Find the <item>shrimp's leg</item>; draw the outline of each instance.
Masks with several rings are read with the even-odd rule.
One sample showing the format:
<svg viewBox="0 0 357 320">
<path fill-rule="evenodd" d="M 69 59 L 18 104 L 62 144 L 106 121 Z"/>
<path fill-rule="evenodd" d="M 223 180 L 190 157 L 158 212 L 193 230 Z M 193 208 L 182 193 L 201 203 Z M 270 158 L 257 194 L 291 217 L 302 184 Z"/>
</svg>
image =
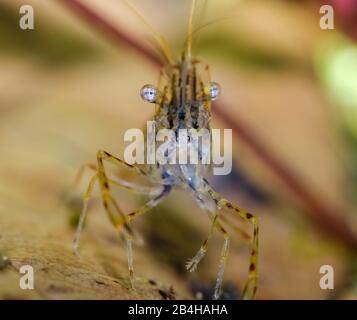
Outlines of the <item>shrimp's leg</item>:
<svg viewBox="0 0 357 320">
<path fill-rule="evenodd" d="M 208 249 L 208 243 L 212 236 L 215 229 L 223 235 L 224 241 L 221 252 L 219 267 L 213 298 L 215 301 L 219 298 L 221 291 L 222 284 L 226 261 L 228 257 L 230 238 L 228 233 L 222 225 L 218 221 L 219 216 L 217 212 L 213 213 L 209 212 L 209 215 L 212 221 L 211 228 L 209 233 L 207 237 L 194 257 L 187 262 L 186 267 L 192 273 L 197 267 L 198 263 L 202 260 L 206 253 Z"/>
<path fill-rule="evenodd" d="M 172 188 L 170 185 L 164 185 L 162 189 L 161 193 L 160 193 L 150 200 L 140 208 L 124 216 L 120 223 L 122 224 L 126 222 L 128 222 L 142 215 L 158 205 L 162 200 L 168 196 Z"/>
<path fill-rule="evenodd" d="M 118 158 L 113 156 L 105 151 L 101 150 L 97 152 L 98 172 L 98 176 L 101 188 L 103 204 L 110 220 L 119 233 L 124 229 L 123 235 L 127 245 L 128 265 L 131 283 L 133 282 L 133 256 L 132 249 L 133 233 L 129 225 L 129 221 L 135 217 L 144 213 L 158 204 L 169 192 L 169 188 L 164 187 L 162 192 L 138 210 L 128 215 L 124 215 L 117 203 L 111 194 L 108 180 L 103 162 L 106 160 L 116 165 L 124 165 L 134 170 L 140 174 L 147 175 L 139 168 L 131 165 Z M 119 216 L 114 214 L 115 211 Z"/>
<path fill-rule="evenodd" d="M 248 279 L 245 284 L 242 295 L 242 299 L 246 300 L 254 298 L 254 296 L 257 290 L 258 272 L 258 242 L 259 224 L 259 220 L 257 216 L 238 206 L 226 199 L 216 192 L 211 188 L 210 188 L 208 192 L 212 197 L 221 207 L 225 207 L 229 209 L 233 210 L 244 220 L 252 224 L 253 228 L 253 235 L 252 242 L 248 275 Z"/>
<path fill-rule="evenodd" d="M 247 243 L 251 243 L 252 238 L 251 237 L 247 232 L 240 227 L 236 225 L 232 222 L 228 220 L 226 216 L 222 215 L 219 215 L 219 220 L 221 220 L 223 226 L 227 226 L 233 229 L 236 234 L 238 235 L 239 239 Z"/>
<path fill-rule="evenodd" d="M 97 173 L 93 175 L 89 183 L 86 191 L 83 197 L 83 204 L 82 209 L 77 227 L 74 238 L 73 242 L 73 246 L 72 248 L 74 252 L 78 257 L 79 255 L 79 251 L 78 251 L 80 240 L 80 236 L 82 232 L 84 223 L 88 208 L 88 203 L 92 195 L 92 192 L 96 182 L 97 182 L 98 177 Z"/>
<path fill-rule="evenodd" d="M 127 190 L 135 193 L 148 195 L 156 195 L 160 193 L 162 186 L 152 188 L 139 185 L 120 178 L 116 176 L 108 177 L 108 181 L 110 185 L 112 185 L 121 189 Z M 97 166 L 94 164 L 89 162 L 84 164 L 79 168 L 72 185 L 70 189 L 75 189 L 80 183 L 83 177 L 85 169 L 88 169 L 97 172 Z M 140 169 L 139 172 L 143 174 L 143 173 Z"/>
<path fill-rule="evenodd" d="M 73 189 L 81 182 L 85 169 L 89 169 L 96 172 L 94 176 L 93 175 L 83 196 L 83 203 L 81 212 L 74 239 L 72 248 L 75 254 L 79 256 L 79 250 L 80 238 L 82 231 L 88 208 L 88 203 L 91 197 L 94 186 L 98 179 L 97 166 L 91 163 L 86 163 L 80 167 L 77 173 L 73 183 L 72 188 Z M 133 184 L 124 180 L 116 178 L 108 179 L 109 184 L 119 188 L 142 194 L 156 195 L 160 193 L 162 188 L 161 186 L 154 189 Z"/>
<path fill-rule="evenodd" d="M 223 236 L 224 240 L 221 252 L 221 254 L 218 273 L 213 297 L 214 300 L 218 300 L 221 294 L 221 291 L 224 273 L 225 269 L 226 261 L 228 257 L 229 248 L 230 240 L 229 234 L 227 232 L 222 226 L 217 226 L 219 231 Z"/>
<path fill-rule="evenodd" d="M 220 296 L 226 262 L 228 255 L 230 239 L 228 232 L 225 229 L 218 221 L 219 216 L 218 211 L 222 208 L 216 200 L 216 206 L 215 210 L 210 209 L 206 210 L 212 222 L 209 234 L 194 257 L 187 262 L 186 267 L 192 273 L 197 267 L 198 263 L 202 260 L 206 253 L 208 249 L 208 243 L 212 236 L 215 229 L 223 235 L 224 242 L 222 247 L 218 273 L 217 278 L 216 284 L 214 292 L 213 299 L 217 300 Z M 191 186 L 194 192 L 195 198 L 202 203 L 205 201 L 205 192 L 210 191 L 210 187 L 207 181 L 203 180 L 202 182 L 206 189 L 204 193 L 201 193 Z M 209 192 L 208 192 L 208 196 L 214 200 Z"/>
<path fill-rule="evenodd" d="M 77 173 L 73 182 L 72 189 L 73 189 L 78 186 L 78 185 L 81 181 L 83 177 L 84 171 L 87 169 L 97 172 L 97 168 L 95 164 L 88 162 L 86 163 L 85 163 L 79 168 Z"/>
<path fill-rule="evenodd" d="M 219 231 L 226 228 L 224 228 L 224 224 L 228 225 L 245 241 L 250 241 L 251 239 L 249 235 L 243 230 L 226 219 L 223 215 L 213 214 L 209 212 L 212 223 L 209 234 L 194 257 L 188 260 L 186 264 L 186 269 L 191 272 L 195 271 L 199 263 L 205 255 L 208 249 L 208 243 L 212 236 L 213 232 L 215 228 Z M 222 220 L 223 224 L 217 220 Z"/>
<path fill-rule="evenodd" d="M 163 199 L 167 197 L 171 190 L 171 186 L 164 185 L 161 193 L 157 195 L 152 199 L 150 200 L 140 208 L 124 216 L 118 220 L 116 225 L 115 225 L 118 230 L 125 224 L 137 217 L 147 212 L 151 209 L 158 205 Z M 133 262 L 132 239 L 132 234 L 126 237 L 127 248 L 128 264 L 131 283 L 132 285 L 134 279 L 133 268 Z"/>
<path fill-rule="evenodd" d="M 209 233 L 207 237 L 204 241 L 200 248 L 193 258 L 189 259 L 186 264 L 186 269 L 191 272 L 195 271 L 198 265 L 205 255 L 208 249 L 208 244 L 213 234 L 214 230 L 216 226 L 216 222 L 218 215 L 217 217 L 216 213 L 213 219 Z"/>
</svg>

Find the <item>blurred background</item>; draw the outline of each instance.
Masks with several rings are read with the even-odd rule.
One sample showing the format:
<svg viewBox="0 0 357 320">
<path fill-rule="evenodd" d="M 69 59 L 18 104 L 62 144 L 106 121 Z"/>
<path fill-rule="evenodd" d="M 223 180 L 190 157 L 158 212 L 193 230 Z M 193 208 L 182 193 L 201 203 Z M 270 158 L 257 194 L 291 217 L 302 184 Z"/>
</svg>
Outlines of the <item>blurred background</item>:
<svg viewBox="0 0 357 320">
<path fill-rule="evenodd" d="M 209 221 L 189 196 L 179 191 L 175 192 L 157 208 L 132 224 L 144 242 L 135 247 L 135 272 L 138 277 L 152 281 L 138 280 L 135 292 L 128 290 L 125 249 L 119 241 L 102 208 L 98 188 L 95 193 L 82 239 L 82 259 L 76 259 L 71 252 L 71 244 L 83 194 L 90 175 L 86 174 L 83 182 L 68 199 L 68 191 L 79 167 L 86 162 L 95 162 L 96 150 L 103 149 L 122 158 L 125 145 L 123 135 L 128 128 L 141 128 L 153 114 L 153 106 L 140 101 L 139 90 L 145 83 L 157 83 L 158 68 L 124 42 L 116 41 L 99 31 L 94 21 L 88 23 L 66 0 L 1 0 L 0 8 L 0 299 L 62 298 L 119 299 L 142 298 L 182 298 L 209 297 L 215 281 L 222 239 L 214 236 L 209 252 L 193 275 L 185 271 L 185 262 L 195 254 L 209 229 Z M 304 191 L 298 194 L 280 171 L 275 169 L 236 131 L 234 137 L 234 170 L 230 176 L 209 178 L 213 185 L 226 197 L 260 216 L 260 276 L 257 299 L 357 299 L 357 44 L 357 3 L 353 0 L 308 1 L 278 0 L 209 0 L 206 5 L 200 0 L 195 18 L 195 28 L 202 27 L 195 40 L 194 53 L 211 64 L 213 81 L 220 83 L 223 89 L 218 110 L 214 114 L 212 128 L 231 128 L 231 122 L 238 122 L 297 180 Z M 132 0 L 144 15 L 179 54 L 185 40 L 190 0 Z M 85 5 L 128 36 L 150 48 L 150 35 L 138 18 L 119 0 L 81 0 Z M 247 274 L 250 246 L 234 235 L 225 276 L 225 299 L 238 299 Z M 18 268 L 24 264 L 34 265 L 36 275 L 35 290 L 20 290 Z M 19 9 L 25 3 L 34 7 L 35 30 L 19 29 Z M 327 3 L 334 5 L 335 30 L 320 29 L 320 6 Z M 319 285 L 321 265 L 331 265 L 334 269 L 334 290 L 322 290 Z M 137 207 L 146 200 L 120 191 L 116 195 L 126 213 Z M 229 116 L 230 124 L 220 117 L 222 113 Z"/>
</svg>

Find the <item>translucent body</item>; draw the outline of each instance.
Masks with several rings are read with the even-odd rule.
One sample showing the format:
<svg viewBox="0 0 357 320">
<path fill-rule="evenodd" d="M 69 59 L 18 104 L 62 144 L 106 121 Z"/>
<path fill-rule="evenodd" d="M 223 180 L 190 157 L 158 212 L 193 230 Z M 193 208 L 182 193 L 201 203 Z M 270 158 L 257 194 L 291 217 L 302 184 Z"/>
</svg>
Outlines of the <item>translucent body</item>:
<svg viewBox="0 0 357 320">
<path fill-rule="evenodd" d="M 80 180 L 84 168 L 89 168 L 95 172 L 84 195 L 84 202 L 82 212 L 74 241 L 74 249 L 77 253 L 80 236 L 87 211 L 89 201 L 95 184 L 99 182 L 101 190 L 103 205 L 110 221 L 126 242 L 130 280 L 134 281 L 132 242 L 134 238 L 130 223 L 134 219 L 148 212 L 168 196 L 174 187 L 178 187 L 188 191 L 202 208 L 207 212 L 212 224 L 208 235 L 194 257 L 187 262 L 186 266 L 189 271 L 194 271 L 207 252 L 210 239 L 215 231 L 222 235 L 223 241 L 215 289 L 213 298 L 218 299 L 221 292 L 225 266 L 228 256 L 230 236 L 225 226 L 231 227 L 239 233 L 244 234 L 240 229 L 228 222 L 221 209 L 226 209 L 252 226 L 251 248 L 248 275 L 242 294 L 242 299 L 252 299 L 257 291 L 258 269 L 258 242 L 259 224 L 257 216 L 231 202 L 215 191 L 205 177 L 211 168 L 209 164 L 202 163 L 194 164 L 188 163 L 174 164 L 170 163 L 162 164 L 158 163 L 148 164 L 143 168 L 129 164 L 101 149 L 97 153 L 97 165 L 89 164 L 82 166 L 77 176 L 76 183 Z M 210 133 L 211 101 L 217 99 L 220 91 L 219 85 L 211 82 L 208 65 L 203 65 L 196 59 L 191 59 L 192 27 L 192 21 L 195 4 L 193 0 L 189 22 L 187 47 L 181 60 L 177 63 L 173 62 L 172 54 L 164 40 L 157 34 L 153 32 L 158 43 L 167 60 L 167 65 L 161 73 L 158 88 L 147 84 L 141 91 L 141 96 L 145 101 L 156 104 L 156 110 L 154 118 L 156 132 L 162 129 L 172 130 L 177 140 L 181 129 L 206 130 Z M 151 199 L 135 211 L 124 214 L 112 194 L 111 188 L 120 188 L 139 193 L 150 195 Z M 123 166 L 137 174 L 148 178 L 155 186 L 149 189 L 124 180 L 111 177 L 108 173 L 104 164 L 106 161 L 118 166 Z M 203 158 L 208 152 L 207 147 L 197 144 L 198 157 Z M 157 150 L 163 142 L 157 142 L 154 135 L 145 138 L 154 143 Z M 188 133 L 187 142 L 192 143 L 193 137 Z M 133 10 L 143 20 L 142 16 L 131 6 Z M 170 159 L 170 151 L 166 156 Z"/>
<path fill-rule="evenodd" d="M 175 134 L 177 143 L 180 135 L 180 130 L 187 130 L 187 142 L 192 147 L 197 148 L 199 163 L 197 164 L 181 164 L 170 164 L 164 165 L 157 163 L 154 165 L 148 165 L 147 170 L 148 175 L 155 180 L 163 180 L 165 184 L 176 186 L 193 191 L 201 191 L 206 186 L 201 177 L 207 174 L 211 168 L 211 164 L 203 164 L 201 160 L 211 150 L 205 150 L 205 148 L 210 148 L 210 144 L 197 143 L 193 145 L 195 137 L 190 133 L 190 129 L 199 132 L 204 132 L 200 129 L 210 132 L 211 104 L 209 93 L 210 84 L 208 67 L 202 67 L 202 64 L 196 60 L 189 62 L 183 61 L 179 64 L 172 66 L 170 65 L 165 68 L 161 75 L 159 85 L 160 98 L 157 102 L 156 107 L 156 111 L 154 119 L 156 127 L 156 132 L 162 129 L 167 129 L 172 130 Z M 157 150 L 163 142 L 155 142 Z M 156 137 L 147 137 L 150 141 L 154 141 Z M 170 153 L 166 157 L 170 159 Z"/>
</svg>

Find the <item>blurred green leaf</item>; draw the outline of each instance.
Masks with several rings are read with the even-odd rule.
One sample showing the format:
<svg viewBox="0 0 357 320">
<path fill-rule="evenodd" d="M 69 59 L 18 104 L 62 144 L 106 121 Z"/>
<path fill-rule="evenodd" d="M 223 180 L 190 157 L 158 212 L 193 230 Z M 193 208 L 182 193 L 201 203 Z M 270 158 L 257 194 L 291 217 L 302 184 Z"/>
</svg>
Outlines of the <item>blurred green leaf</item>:
<svg viewBox="0 0 357 320">
<path fill-rule="evenodd" d="M 35 30 L 20 30 L 19 23 L 20 14 L 5 4 L 0 4 L 0 36 L 1 50 L 24 55 L 35 58 L 41 62 L 54 66 L 62 66 L 82 62 L 97 56 L 97 51 L 94 46 L 90 44 L 86 41 L 72 33 L 68 30 L 49 24 L 47 20 L 35 16 Z"/>
<path fill-rule="evenodd" d="M 293 69 L 297 70 L 302 69 L 307 69 L 307 66 L 302 65 L 302 63 L 284 55 L 259 46 L 257 44 L 235 34 L 231 34 L 225 31 L 223 31 L 211 33 L 202 37 L 199 44 L 200 50 L 217 55 L 221 59 L 232 64 L 237 64 L 243 66 L 278 70 L 289 69 Z"/>
</svg>

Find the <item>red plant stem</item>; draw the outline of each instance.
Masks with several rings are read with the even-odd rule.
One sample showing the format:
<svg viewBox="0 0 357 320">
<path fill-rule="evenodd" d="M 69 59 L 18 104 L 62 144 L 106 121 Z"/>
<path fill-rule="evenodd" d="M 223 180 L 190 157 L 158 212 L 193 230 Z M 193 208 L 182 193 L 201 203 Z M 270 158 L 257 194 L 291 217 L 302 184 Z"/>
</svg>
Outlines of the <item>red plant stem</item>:
<svg viewBox="0 0 357 320">
<path fill-rule="evenodd" d="M 85 4 L 78 0 L 58 0 L 65 4 L 78 13 L 84 18 L 92 25 L 97 28 L 101 29 L 106 35 L 111 37 L 117 43 L 125 44 L 136 52 L 141 54 L 145 58 L 154 64 L 162 67 L 162 61 L 158 55 L 149 49 L 144 45 L 127 34 L 120 29 L 116 27 L 99 15 Z"/>
<path fill-rule="evenodd" d="M 308 216 L 322 231 L 331 236 L 355 252 L 357 252 L 357 237 L 349 227 L 345 220 L 334 213 L 340 210 L 327 205 L 319 200 L 308 187 L 293 172 L 289 167 L 279 160 L 254 132 L 253 129 L 246 124 L 239 118 L 233 118 L 225 112 L 226 108 L 222 105 L 218 106 L 216 102 L 214 110 L 215 114 L 232 128 L 234 133 L 238 135 L 256 154 L 285 184 L 305 205 L 308 211 L 305 211 Z M 118 43 L 126 45 L 152 63 L 161 68 L 162 62 L 158 56 L 139 41 L 131 37 L 122 30 L 114 26 L 79 0 L 58 0 L 68 6 L 79 14 L 84 18 L 92 25 L 100 29 Z"/>
<path fill-rule="evenodd" d="M 335 214 L 342 210 L 328 206 L 319 200 L 288 166 L 281 162 L 263 143 L 254 133 L 255 132 L 239 119 L 230 117 L 226 112 L 222 111 L 225 106 L 216 106 L 215 112 L 229 127 L 233 128 L 234 133 L 238 135 L 258 156 L 284 183 L 305 205 L 308 210 L 307 213 L 312 221 L 323 231 L 328 234 L 333 236 L 352 250 L 357 252 L 357 238 L 343 218 Z"/>
</svg>

